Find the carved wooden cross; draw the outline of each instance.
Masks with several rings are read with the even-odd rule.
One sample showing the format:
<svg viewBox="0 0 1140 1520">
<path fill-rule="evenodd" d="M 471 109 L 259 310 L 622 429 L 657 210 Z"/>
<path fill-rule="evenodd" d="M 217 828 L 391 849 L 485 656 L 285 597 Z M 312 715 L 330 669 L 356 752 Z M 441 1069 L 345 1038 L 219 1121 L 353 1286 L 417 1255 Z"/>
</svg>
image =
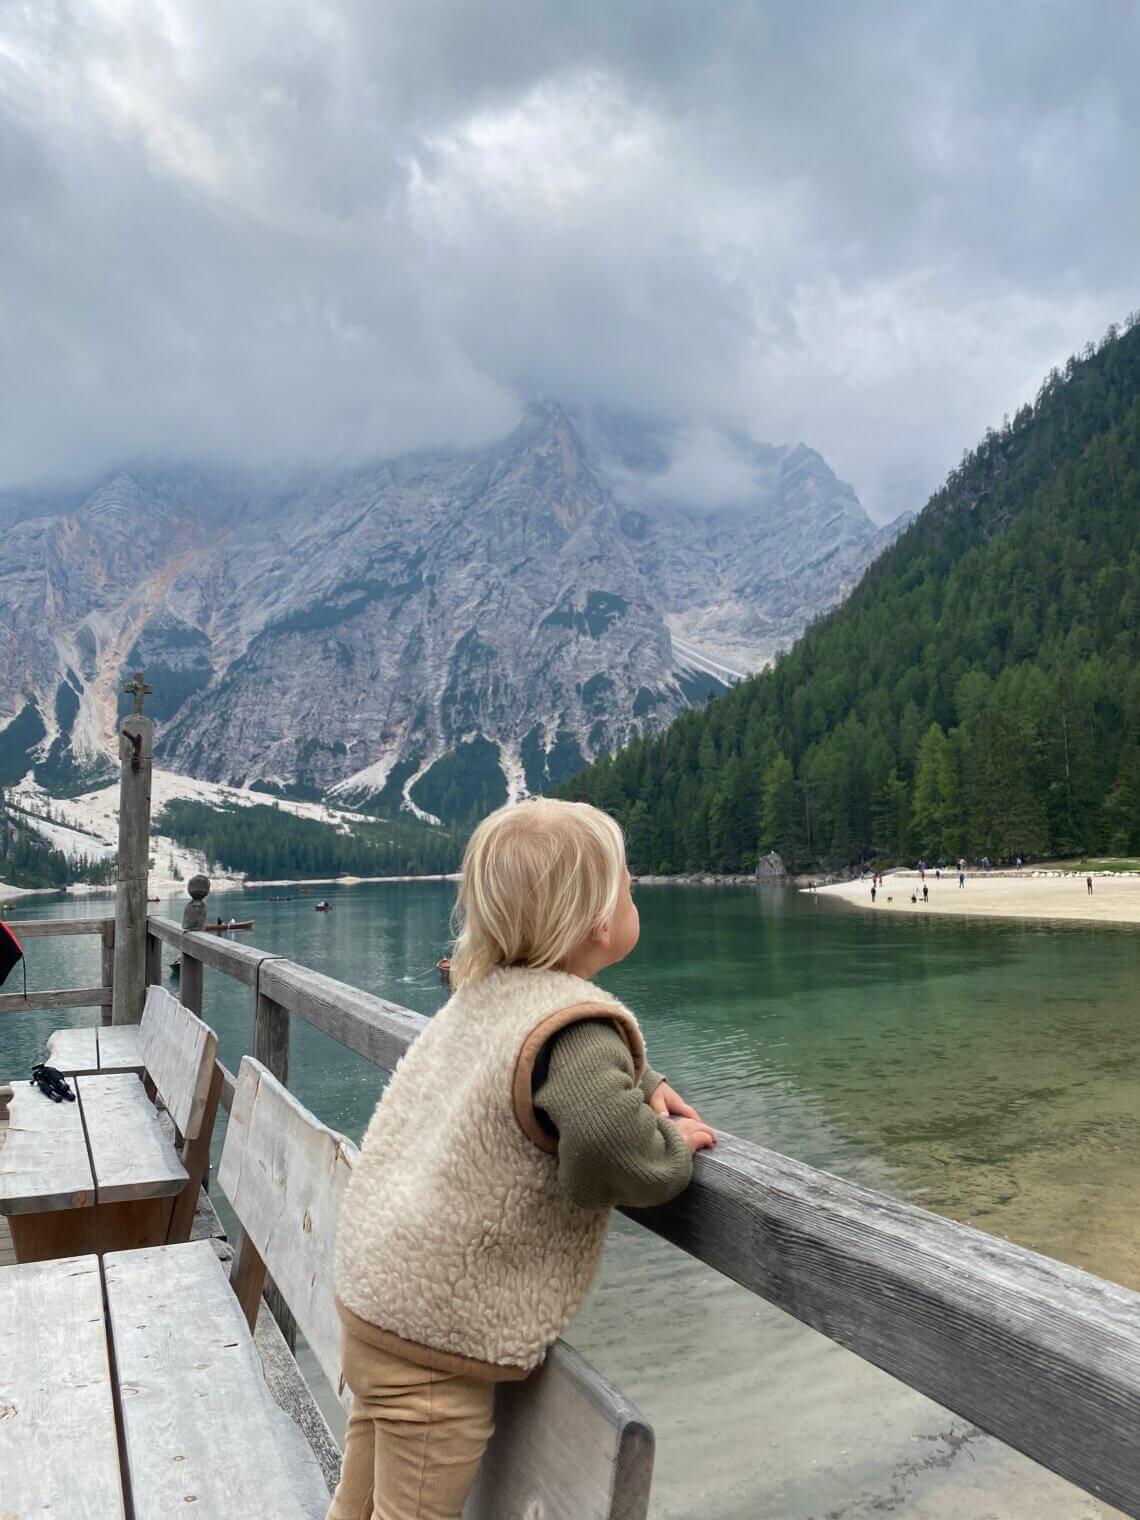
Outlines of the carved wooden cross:
<svg viewBox="0 0 1140 1520">
<path fill-rule="evenodd" d="M 133 710 L 135 714 L 142 714 L 145 696 L 153 693 L 154 688 L 144 681 L 144 672 L 136 671 L 133 675 L 133 679 L 125 685 L 123 691 L 133 696 Z"/>
</svg>

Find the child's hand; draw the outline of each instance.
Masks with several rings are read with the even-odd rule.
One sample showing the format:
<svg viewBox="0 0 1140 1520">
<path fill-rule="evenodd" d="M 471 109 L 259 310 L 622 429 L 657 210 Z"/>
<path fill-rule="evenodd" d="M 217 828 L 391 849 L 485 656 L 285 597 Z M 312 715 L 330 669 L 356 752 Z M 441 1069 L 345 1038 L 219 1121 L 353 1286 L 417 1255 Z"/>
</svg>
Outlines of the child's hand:
<svg viewBox="0 0 1140 1520">
<path fill-rule="evenodd" d="M 671 1117 L 671 1121 L 675 1124 L 692 1151 L 696 1152 L 714 1146 L 716 1142 L 715 1132 L 706 1124 L 698 1119 L 683 1117 Z"/>
<path fill-rule="evenodd" d="M 684 1101 L 668 1082 L 662 1081 L 650 1096 L 650 1105 L 654 1112 L 660 1116 L 670 1118 L 678 1116 L 699 1121 L 700 1117 L 695 1109 Z"/>
</svg>

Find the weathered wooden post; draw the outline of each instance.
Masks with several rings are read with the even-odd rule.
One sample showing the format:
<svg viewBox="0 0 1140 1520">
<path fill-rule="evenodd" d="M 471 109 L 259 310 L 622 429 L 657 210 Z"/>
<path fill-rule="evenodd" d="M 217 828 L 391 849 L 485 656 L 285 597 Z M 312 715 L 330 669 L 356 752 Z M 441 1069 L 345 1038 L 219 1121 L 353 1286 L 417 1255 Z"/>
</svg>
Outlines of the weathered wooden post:
<svg viewBox="0 0 1140 1520">
<path fill-rule="evenodd" d="M 107 919 L 103 924 L 101 934 L 101 986 L 114 988 L 114 961 L 115 923 L 113 919 Z M 112 1008 L 105 1005 L 101 1011 L 101 1024 L 111 1024 L 112 1016 Z"/>
<path fill-rule="evenodd" d="M 253 1053 L 284 1086 L 288 1086 L 291 1015 L 287 1009 L 260 991 L 259 978 L 255 990 Z M 296 1351 L 296 1321 L 271 1276 L 266 1276 L 263 1292 L 266 1302 L 290 1350 Z"/>
<path fill-rule="evenodd" d="M 203 965 L 200 960 L 183 950 L 181 954 L 181 965 L 179 983 L 180 1000 L 181 1004 L 201 1018 L 203 1002 Z M 185 932 L 202 931 L 206 921 L 205 899 L 210 891 L 211 883 L 207 876 L 198 874 L 190 878 L 187 888 L 191 901 L 183 908 L 182 927 Z"/>
<path fill-rule="evenodd" d="M 133 697 L 134 709 L 120 724 L 119 742 L 121 762 L 112 1016 L 112 1024 L 137 1023 L 141 1018 L 145 993 L 147 954 L 147 901 L 153 745 L 153 722 L 143 714 L 143 698 L 153 690 L 138 671 L 124 689 Z"/>
</svg>

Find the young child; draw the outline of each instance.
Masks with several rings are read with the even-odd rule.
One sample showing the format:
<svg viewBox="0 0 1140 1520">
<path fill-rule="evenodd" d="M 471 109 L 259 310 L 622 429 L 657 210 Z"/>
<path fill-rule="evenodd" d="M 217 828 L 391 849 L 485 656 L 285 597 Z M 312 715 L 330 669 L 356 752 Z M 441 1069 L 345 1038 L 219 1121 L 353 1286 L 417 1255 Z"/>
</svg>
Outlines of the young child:
<svg viewBox="0 0 1140 1520">
<path fill-rule="evenodd" d="M 466 849 L 456 913 L 459 929 L 451 966 L 452 996 L 402 1058 L 370 1122 L 343 1207 L 337 1242 L 336 1289 L 343 1330 L 343 1375 L 353 1397 L 340 1480 L 328 1520 L 458 1520 L 492 1429 L 494 1384 L 532 1372 L 574 1315 L 595 1275 L 613 1206 L 647 1207 L 670 1200 L 690 1182 L 693 1152 L 715 1144 L 712 1130 L 646 1062 L 644 1041 L 632 1013 L 589 979 L 631 953 L 640 934 L 621 833 L 614 820 L 589 805 L 539 799 L 495 811 L 476 828 Z"/>
</svg>

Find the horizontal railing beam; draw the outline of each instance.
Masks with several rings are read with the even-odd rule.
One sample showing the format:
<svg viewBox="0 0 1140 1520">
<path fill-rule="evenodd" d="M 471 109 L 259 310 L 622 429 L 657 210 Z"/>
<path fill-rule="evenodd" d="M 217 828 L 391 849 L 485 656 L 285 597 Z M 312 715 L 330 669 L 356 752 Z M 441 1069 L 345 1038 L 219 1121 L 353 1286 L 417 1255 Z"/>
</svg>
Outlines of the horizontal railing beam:
<svg viewBox="0 0 1140 1520">
<path fill-rule="evenodd" d="M 628 1215 L 645 1227 L 1043 1465 L 1135 1518 L 1140 1512 L 1140 1295 L 1077 1269 L 722 1133 L 715 1150 L 695 1157 L 693 1184 L 672 1204 Z M 389 1072 L 427 1021 L 420 1015 L 297 964 L 151 918 L 151 932 L 250 985 L 256 979 L 264 995 Z"/>
<path fill-rule="evenodd" d="M 11 1011 L 29 1011 L 65 1008 L 110 1007 L 112 1000 L 112 989 L 108 987 L 50 990 L 21 994 L 0 994 L 0 1013 Z"/>
<path fill-rule="evenodd" d="M 412 1040 L 428 1021 L 424 1016 L 290 961 L 273 959 L 263 966 L 260 978 L 261 993 L 386 1071 L 391 1071 Z"/>
<path fill-rule="evenodd" d="M 114 924 L 114 918 L 89 918 L 33 920 L 4 919 L 20 939 L 29 938 L 89 934 L 102 934 L 106 923 Z"/>
<path fill-rule="evenodd" d="M 696 1156 L 693 1183 L 677 1200 L 658 1209 L 628 1212 L 637 1222 L 944 1406 L 1129 1515 L 1140 1515 L 1140 1294 L 987 1234 L 869 1190 L 729 1135 L 721 1135 L 715 1150 Z"/>
<path fill-rule="evenodd" d="M 232 942 L 216 934 L 197 931 L 185 931 L 174 921 L 151 915 L 147 919 L 148 932 L 166 944 L 184 953 L 188 953 L 204 964 L 250 986 L 255 984 L 258 966 L 262 961 L 272 958 L 268 952 Z"/>
</svg>

